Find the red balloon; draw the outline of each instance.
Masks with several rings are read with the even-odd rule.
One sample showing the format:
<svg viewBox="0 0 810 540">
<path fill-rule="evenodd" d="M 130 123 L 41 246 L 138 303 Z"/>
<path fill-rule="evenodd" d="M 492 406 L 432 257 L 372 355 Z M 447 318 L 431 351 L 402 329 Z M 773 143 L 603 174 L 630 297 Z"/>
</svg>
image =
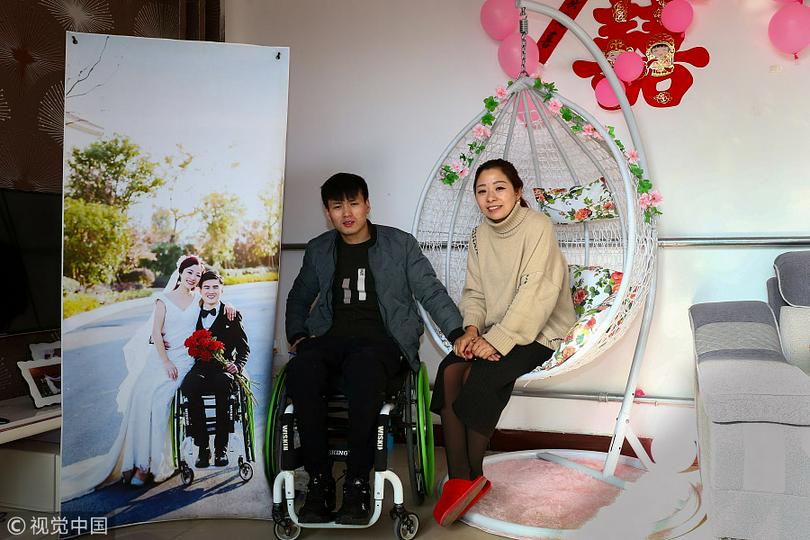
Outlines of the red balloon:
<svg viewBox="0 0 810 540">
<path fill-rule="evenodd" d="M 665 5 L 661 13 L 661 22 L 664 27 L 671 32 L 678 33 L 684 32 L 688 28 L 692 21 L 693 17 L 693 9 L 690 3 L 686 0 L 673 0 Z"/>
<path fill-rule="evenodd" d="M 619 79 L 625 82 L 631 82 L 637 79 L 643 73 L 645 65 L 643 60 L 635 51 L 627 51 L 617 56 L 614 62 L 614 70 Z"/>
<path fill-rule="evenodd" d="M 482 6 L 480 14 L 481 25 L 489 36 L 499 41 L 504 39 L 518 28 L 519 20 L 519 12 L 515 4 L 514 0 L 486 0 Z"/>
<path fill-rule="evenodd" d="M 498 58 L 500 66 L 509 77 L 515 79 L 519 76 L 521 69 L 521 36 L 519 32 L 515 32 L 503 40 L 498 49 Z M 535 72 L 539 66 L 539 50 L 535 42 L 527 35 L 526 48 L 526 60 L 525 69 L 527 73 L 531 74 Z"/>
<path fill-rule="evenodd" d="M 810 43 L 810 9 L 798 2 L 783 5 L 774 15 L 769 23 L 768 32 L 770 40 L 776 48 L 785 53 L 796 55 Z"/>
<path fill-rule="evenodd" d="M 605 78 L 598 82 L 594 90 L 597 101 L 600 105 L 606 108 L 613 108 L 619 106 L 619 101 L 608 80 Z M 625 85 L 620 81 L 623 90 Z"/>
</svg>

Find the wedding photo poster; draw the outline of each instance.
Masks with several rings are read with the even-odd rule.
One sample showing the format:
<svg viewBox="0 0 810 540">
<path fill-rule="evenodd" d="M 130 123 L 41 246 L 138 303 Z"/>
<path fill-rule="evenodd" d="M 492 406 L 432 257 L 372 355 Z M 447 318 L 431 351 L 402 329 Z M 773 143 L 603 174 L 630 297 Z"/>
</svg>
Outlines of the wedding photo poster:
<svg viewBox="0 0 810 540">
<path fill-rule="evenodd" d="M 151 521 L 205 517 L 271 518 L 271 490 L 264 473 L 264 429 L 270 389 L 280 243 L 288 90 L 289 57 L 287 48 L 126 37 L 67 32 L 66 40 L 64 160 L 63 349 L 63 399 L 61 513 L 71 527 L 69 537 L 91 531 L 79 529 L 93 518 L 106 518 L 108 527 Z M 223 349 L 212 355 L 198 335 L 207 330 Z"/>
</svg>

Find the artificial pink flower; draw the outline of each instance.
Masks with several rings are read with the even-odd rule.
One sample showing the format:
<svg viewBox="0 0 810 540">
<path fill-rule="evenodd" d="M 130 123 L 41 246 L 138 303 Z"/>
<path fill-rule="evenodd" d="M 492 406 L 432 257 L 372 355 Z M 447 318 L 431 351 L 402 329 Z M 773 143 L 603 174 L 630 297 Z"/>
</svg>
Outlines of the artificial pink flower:
<svg viewBox="0 0 810 540">
<path fill-rule="evenodd" d="M 465 167 L 464 166 L 458 159 L 455 159 L 451 162 L 450 166 L 451 170 L 456 173 L 460 173 Z"/>
<path fill-rule="evenodd" d="M 458 172 L 459 178 L 462 179 L 466 177 L 469 173 L 469 169 L 466 167 L 465 167 L 460 171 Z"/>
<path fill-rule="evenodd" d="M 649 191 L 650 199 L 650 205 L 653 207 L 657 207 L 663 202 L 663 198 L 661 194 L 656 190 Z"/>
<path fill-rule="evenodd" d="M 473 129 L 474 137 L 478 140 L 488 139 L 491 135 L 491 129 L 485 125 L 478 123 Z"/>
<path fill-rule="evenodd" d="M 649 193 L 644 193 L 640 195 L 639 200 L 639 204 L 641 208 L 645 210 L 650 206 L 652 201 Z"/>
<path fill-rule="evenodd" d="M 638 163 L 639 157 L 637 151 L 630 149 L 625 151 L 625 156 L 626 156 L 629 163 L 634 164 Z"/>
<path fill-rule="evenodd" d="M 562 104 L 559 100 L 555 99 L 551 99 L 547 104 L 547 107 L 549 111 L 553 114 L 558 114 L 562 108 Z"/>
<path fill-rule="evenodd" d="M 585 126 L 584 124 L 582 131 L 585 135 L 589 136 L 593 136 L 598 133 L 594 126 L 590 124 L 586 124 Z"/>
<path fill-rule="evenodd" d="M 538 66 L 532 74 L 530 74 L 530 77 L 534 79 L 541 79 L 541 68 L 539 64 Z"/>
<path fill-rule="evenodd" d="M 505 87 L 501 86 L 498 86 L 495 91 L 495 95 L 499 100 L 503 100 L 507 95 L 507 91 Z"/>
</svg>

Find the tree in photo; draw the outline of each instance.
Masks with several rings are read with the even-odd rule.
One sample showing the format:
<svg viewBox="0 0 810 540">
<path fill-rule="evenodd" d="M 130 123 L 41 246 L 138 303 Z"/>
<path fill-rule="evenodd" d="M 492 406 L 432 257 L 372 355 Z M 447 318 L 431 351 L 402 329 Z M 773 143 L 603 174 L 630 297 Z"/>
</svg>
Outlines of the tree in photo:
<svg viewBox="0 0 810 540">
<path fill-rule="evenodd" d="M 208 262 L 216 266 L 230 267 L 234 258 L 234 243 L 239 230 L 239 218 L 244 214 L 244 209 L 237 196 L 231 194 L 216 192 L 212 192 L 204 197 L 200 206 L 200 210 L 205 228 L 204 236 L 202 240 L 202 256 Z"/>
<path fill-rule="evenodd" d="M 159 225 L 161 234 L 166 237 L 159 240 L 164 242 L 177 243 L 182 232 L 182 222 L 196 216 L 200 208 L 182 209 L 176 204 L 183 198 L 182 194 L 178 194 L 178 189 L 181 177 L 194 160 L 194 156 L 185 150 L 182 144 L 177 144 L 178 156 L 172 155 L 164 157 L 162 169 L 169 198 L 169 208 L 159 208 L 153 216 L 153 228 Z"/>
<path fill-rule="evenodd" d="M 76 280 L 83 285 L 108 284 L 112 282 L 117 270 L 124 261 L 127 253 L 127 235 L 128 229 L 126 216 L 117 208 L 96 202 L 87 202 L 83 200 L 66 197 L 64 207 L 64 271 L 66 276 Z"/>
<path fill-rule="evenodd" d="M 71 198 L 80 199 L 89 203 L 98 203 L 114 207 L 126 212 L 130 205 L 141 197 L 150 195 L 165 182 L 157 170 L 158 164 L 142 154 L 139 146 L 131 142 L 128 138 L 115 135 L 110 139 L 96 141 L 84 148 L 73 148 L 69 162 L 69 171 L 66 194 Z"/>
<path fill-rule="evenodd" d="M 274 186 L 270 186 L 259 196 L 263 203 L 265 212 L 265 218 L 263 230 L 262 241 L 258 248 L 261 255 L 267 259 L 267 265 L 273 267 L 278 266 L 275 260 L 280 250 L 281 232 L 282 205 L 283 201 L 283 183 L 279 180 Z"/>
</svg>

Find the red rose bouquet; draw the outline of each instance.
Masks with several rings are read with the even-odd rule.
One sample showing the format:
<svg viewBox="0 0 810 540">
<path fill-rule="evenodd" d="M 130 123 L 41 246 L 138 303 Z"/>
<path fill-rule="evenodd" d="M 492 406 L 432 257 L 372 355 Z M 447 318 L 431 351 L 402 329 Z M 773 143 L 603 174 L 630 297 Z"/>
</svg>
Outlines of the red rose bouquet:
<svg viewBox="0 0 810 540">
<path fill-rule="evenodd" d="M 218 340 L 209 330 L 201 329 L 195 331 L 192 335 L 187 338 L 184 343 L 188 350 L 188 354 L 192 357 L 203 362 L 216 362 L 224 368 L 228 366 L 231 362 L 225 359 L 224 354 L 224 343 Z M 243 372 L 236 372 L 233 376 L 248 397 L 255 402 L 256 400 L 251 388 L 251 381 Z"/>
</svg>

